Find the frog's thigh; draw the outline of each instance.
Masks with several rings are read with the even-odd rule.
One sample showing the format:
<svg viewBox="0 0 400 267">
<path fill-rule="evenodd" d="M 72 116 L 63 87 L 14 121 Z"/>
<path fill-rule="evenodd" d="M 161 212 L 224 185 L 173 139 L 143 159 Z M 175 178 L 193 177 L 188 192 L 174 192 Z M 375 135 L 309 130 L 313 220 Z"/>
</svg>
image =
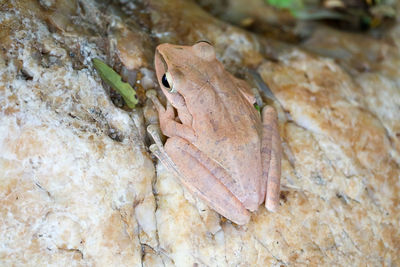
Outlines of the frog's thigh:
<svg viewBox="0 0 400 267">
<path fill-rule="evenodd" d="M 249 221 L 250 214 L 242 204 L 215 175 L 198 160 L 198 154 L 203 154 L 197 148 L 189 143 L 185 139 L 178 137 L 170 137 L 165 144 L 165 149 L 168 155 L 176 165 L 181 175 L 178 177 L 181 181 L 183 185 L 187 187 L 190 191 L 207 203 L 210 207 L 223 216 L 240 225 L 245 224 Z"/>
<path fill-rule="evenodd" d="M 279 203 L 281 168 L 281 142 L 278 130 L 276 110 L 269 106 L 268 106 L 263 109 L 262 115 L 263 119 L 263 125 L 262 148 L 261 152 L 262 160 L 264 185 L 261 191 L 266 192 L 265 201 L 266 208 L 271 211 L 276 211 L 278 207 Z"/>
</svg>

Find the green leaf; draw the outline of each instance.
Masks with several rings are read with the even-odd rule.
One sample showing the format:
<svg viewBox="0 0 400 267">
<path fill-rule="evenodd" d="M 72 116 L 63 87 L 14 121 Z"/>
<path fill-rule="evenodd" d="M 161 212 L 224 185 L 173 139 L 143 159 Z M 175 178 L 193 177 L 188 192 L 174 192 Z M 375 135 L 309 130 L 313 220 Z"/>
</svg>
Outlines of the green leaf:
<svg viewBox="0 0 400 267">
<path fill-rule="evenodd" d="M 102 61 L 98 59 L 94 58 L 92 61 L 94 66 L 102 79 L 104 81 L 121 95 L 129 108 L 134 108 L 138 103 L 138 99 L 137 99 L 135 90 L 130 86 L 130 84 L 122 81 L 121 76 L 110 67 Z"/>
<path fill-rule="evenodd" d="M 300 9 L 302 9 L 304 5 L 302 0 L 267 0 L 268 4 L 277 8 L 283 8 L 288 9 L 294 11 Z"/>
<path fill-rule="evenodd" d="M 259 105 L 255 103 L 254 106 L 255 109 L 260 113 L 261 113 L 261 109 Z"/>
</svg>

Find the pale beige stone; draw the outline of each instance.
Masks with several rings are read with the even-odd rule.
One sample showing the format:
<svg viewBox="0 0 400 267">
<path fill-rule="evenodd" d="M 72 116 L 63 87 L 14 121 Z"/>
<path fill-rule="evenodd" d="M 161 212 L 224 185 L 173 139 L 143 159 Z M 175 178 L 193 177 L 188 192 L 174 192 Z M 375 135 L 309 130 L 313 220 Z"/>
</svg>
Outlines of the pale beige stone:
<svg viewBox="0 0 400 267">
<path fill-rule="evenodd" d="M 397 24 L 381 40 L 322 28 L 309 40 L 307 49 L 322 56 L 294 47 L 277 47 L 267 40 L 216 19 L 191 1 L 175 0 L 149 0 L 135 7 L 129 2 L 105 9 L 92 0 L 72 1 L 12 1 L 0 5 L 0 265 L 9 266 L 294 266 L 302 265 L 323 266 L 398 266 L 400 262 L 400 215 L 399 105 L 400 29 Z M 142 74 L 138 83 L 145 89 L 152 89 L 156 83 L 151 63 L 154 47 L 161 42 L 189 44 L 206 39 L 215 45 L 218 58 L 234 73 L 244 74 L 244 67 L 255 68 L 274 95 L 262 94 L 264 100 L 277 108 L 284 151 L 282 166 L 282 191 L 279 211 L 271 214 L 262 206 L 253 214 L 249 224 L 240 227 L 222 218 L 183 188 L 172 174 L 152 159 L 146 148 L 149 139 L 145 134 L 146 124 L 158 122 L 150 102 L 134 111 L 119 108 L 111 102 L 109 88 L 103 85 L 91 64 L 91 58 L 102 58 L 118 70 L 125 69 Z M 321 39 L 325 31 L 329 38 Z M 334 48 L 339 50 L 329 55 Z M 269 60 L 272 53 L 275 61 Z"/>
</svg>

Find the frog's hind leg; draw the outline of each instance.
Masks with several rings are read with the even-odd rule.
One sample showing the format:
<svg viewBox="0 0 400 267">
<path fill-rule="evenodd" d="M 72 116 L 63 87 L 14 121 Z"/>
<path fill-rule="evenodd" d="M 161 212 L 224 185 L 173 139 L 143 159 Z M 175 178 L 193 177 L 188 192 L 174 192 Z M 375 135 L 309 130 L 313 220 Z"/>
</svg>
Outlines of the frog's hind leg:
<svg viewBox="0 0 400 267">
<path fill-rule="evenodd" d="M 262 157 L 263 181 L 262 192 L 266 192 L 265 199 L 265 206 L 270 211 L 276 211 L 279 204 L 280 187 L 281 169 L 281 159 L 282 155 L 281 142 L 278 129 L 277 116 L 275 109 L 269 106 L 263 107 L 262 116 L 263 122 L 262 145 L 261 153 Z"/>
<path fill-rule="evenodd" d="M 218 165 L 212 162 L 199 150 L 184 139 L 177 137 L 172 137 L 168 139 L 164 148 L 156 132 L 155 125 L 150 125 L 147 130 L 153 137 L 156 144 L 151 145 L 150 149 L 169 171 L 171 171 L 190 192 L 205 201 L 208 206 L 220 214 L 239 225 L 246 224 L 250 218 L 250 214 L 238 199 L 227 188 L 216 176 L 215 173 L 220 177 L 225 175 Z M 225 178 L 224 182 L 233 182 Z M 208 160 L 206 167 L 203 163 Z"/>
<path fill-rule="evenodd" d="M 202 163 L 209 158 L 191 144 L 179 137 L 173 137 L 168 139 L 165 145 L 165 150 L 177 167 L 181 175 L 178 177 L 182 183 L 193 193 L 207 203 L 209 206 L 220 214 L 232 221 L 240 225 L 245 224 L 249 221 L 250 215 L 246 208 L 243 205 L 227 187 L 217 177 L 213 172 L 221 172 L 218 165 L 210 160 L 208 161 L 206 166 Z M 213 163 L 214 167 L 210 168 Z"/>
</svg>

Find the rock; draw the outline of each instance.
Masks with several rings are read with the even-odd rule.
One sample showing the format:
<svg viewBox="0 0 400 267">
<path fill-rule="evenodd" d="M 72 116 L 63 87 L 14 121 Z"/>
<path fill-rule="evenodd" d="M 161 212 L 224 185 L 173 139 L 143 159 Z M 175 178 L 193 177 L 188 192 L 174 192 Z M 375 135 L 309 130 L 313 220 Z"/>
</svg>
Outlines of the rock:
<svg viewBox="0 0 400 267">
<path fill-rule="evenodd" d="M 218 20 L 192 1 L 174 0 L 121 1 L 117 4 L 109 5 L 90 0 L 72 1 L 53 0 L 41 1 L 10 1 L 0 5 L 0 236 L 0 265 L 59 266 L 191 266 L 374 265 L 400 265 L 400 227 L 399 219 L 400 187 L 399 62 L 400 41 L 398 24 L 386 31 L 380 39 L 365 35 L 346 33 L 324 27 L 318 28 L 302 46 L 289 45 L 268 39 Z M 153 160 L 147 149 L 149 138 L 145 136 L 147 124 L 158 120 L 150 102 L 142 101 L 135 111 L 113 105 L 109 88 L 100 80 L 91 63 L 92 58 L 101 58 L 122 75 L 134 87 L 143 91 L 154 88 L 156 82 L 152 64 L 154 49 L 161 41 L 190 45 L 200 40 L 207 40 L 215 45 L 217 56 L 232 73 L 252 81 L 246 68 L 254 69 L 271 92 L 261 92 L 263 100 L 277 108 L 284 151 L 280 208 L 277 213 L 270 213 L 262 206 L 253 214 L 249 225 L 238 226 L 223 218 L 189 193 L 163 165 Z M 247 8 L 241 19 L 255 13 Z M 263 4 L 252 0 L 252 5 Z M 257 21 L 262 21 L 258 10 Z"/>
</svg>

